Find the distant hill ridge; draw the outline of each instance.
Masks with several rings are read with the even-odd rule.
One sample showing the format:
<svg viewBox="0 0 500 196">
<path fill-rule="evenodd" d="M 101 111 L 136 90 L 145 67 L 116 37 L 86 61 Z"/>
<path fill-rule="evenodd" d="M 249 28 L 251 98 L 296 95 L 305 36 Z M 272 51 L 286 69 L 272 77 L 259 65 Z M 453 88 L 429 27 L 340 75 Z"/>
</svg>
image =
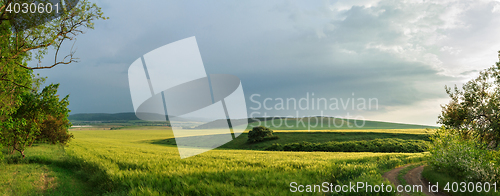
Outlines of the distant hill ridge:
<svg viewBox="0 0 500 196">
<path fill-rule="evenodd" d="M 134 112 L 126 112 L 124 113 L 113 113 L 115 114 L 107 113 L 88 113 L 72 114 L 67 118 L 71 121 L 101 121 L 105 122 L 124 121 L 145 121 L 140 119 L 139 119 Z M 160 114 L 146 113 L 138 113 L 143 117 L 149 119 L 160 119 L 157 121 L 166 121 L 164 120 L 159 120 L 161 119 L 165 119 L 165 116 Z M 179 121 L 188 121 L 182 118 L 175 118 Z"/>
<path fill-rule="evenodd" d="M 298 130 L 313 129 L 311 130 L 330 129 L 334 130 L 337 129 L 413 129 L 434 128 L 438 127 L 433 126 L 399 123 L 376 121 L 371 121 L 365 120 L 363 127 L 356 127 L 355 120 L 353 119 L 345 119 L 325 117 L 306 117 L 301 119 L 280 117 L 269 118 L 261 117 L 255 118 L 232 120 L 233 126 L 237 126 L 243 124 L 247 121 L 250 127 L 259 125 L 259 120 L 261 125 L 267 124 L 267 126 L 273 129 L 286 130 Z M 91 113 L 73 114 L 69 116 L 69 120 L 74 121 L 106 121 L 110 122 L 115 121 L 131 121 L 140 120 L 132 111 L 127 113 L 117 113 L 113 114 L 105 113 Z M 225 118 L 200 125 L 194 128 L 201 129 L 221 128 L 216 126 L 221 125 L 221 121 L 227 121 Z M 284 123 L 285 119 L 289 126 L 293 125 L 293 127 L 287 127 Z M 334 121 L 336 126 L 332 124 L 328 125 L 329 120 L 333 123 Z M 362 121 L 358 121 L 357 124 L 361 125 Z M 323 126 L 321 126 L 321 122 L 323 119 Z"/>
<path fill-rule="evenodd" d="M 74 121 L 106 121 L 127 120 L 140 120 L 140 119 L 136 117 L 135 113 L 131 112 L 127 112 L 129 113 L 117 113 L 113 114 L 105 113 L 89 113 L 73 114 L 68 117 L 69 120 Z"/>
</svg>

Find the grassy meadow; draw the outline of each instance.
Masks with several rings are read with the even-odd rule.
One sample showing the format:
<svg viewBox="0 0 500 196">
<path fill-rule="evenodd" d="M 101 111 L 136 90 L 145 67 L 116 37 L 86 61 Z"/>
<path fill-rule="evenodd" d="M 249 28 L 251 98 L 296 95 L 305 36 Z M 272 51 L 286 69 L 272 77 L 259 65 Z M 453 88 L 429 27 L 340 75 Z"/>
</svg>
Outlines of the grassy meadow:
<svg viewBox="0 0 500 196">
<path fill-rule="evenodd" d="M 51 146 L 43 144 L 26 150 L 27 158 L 23 161 L 17 155 L 7 155 L 5 171 L 0 177 L 4 183 L 0 186 L 0 191 L 9 195 L 39 195 L 65 195 L 69 192 L 73 195 L 250 195 L 290 195 L 290 182 L 301 184 L 320 184 L 327 181 L 336 184 L 345 184 L 358 181 L 368 182 L 373 184 L 390 183 L 380 176 L 385 171 L 406 163 L 422 161 L 427 153 L 382 153 L 360 152 L 356 153 L 334 152 L 298 152 L 264 151 L 262 149 L 277 142 L 284 143 L 296 142 L 298 137 L 302 141 L 317 142 L 358 140 L 382 138 L 422 139 L 429 133 L 424 130 L 364 130 L 276 131 L 281 139 L 255 144 L 246 144 L 246 132 L 236 139 L 218 148 L 205 153 L 184 159 L 180 159 L 176 146 L 164 142 L 173 140 L 172 130 L 166 129 L 152 129 L 148 127 L 143 129 L 95 130 L 77 130 L 71 131 L 76 138 L 65 147 Z M 351 193 L 356 196 L 364 193 Z"/>
<path fill-rule="evenodd" d="M 273 135 L 279 136 L 279 139 L 260 142 L 261 143 L 250 144 L 246 142 L 248 133 L 246 132 L 239 137 L 218 148 L 227 149 L 240 149 L 263 150 L 275 143 L 283 145 L 285 144 L 296 143 L 305 141 L 313 143 L 322 143 L 334 141 L 340 142 L 347 141 L 355 141 L 379 139 L 384 139 L 388 138 L 408 140 L 421 140 L 428 141 L 429 134 L 433 134 L 433 130 L 419 129 L 367 129 L 363 130 L 286 130 L 275 130 Z M 156 141 L 156 143 L 167 142 L 171 143 L 176 141 L 171 139 L 166 139 L 164 140 Z"/>
</svg>

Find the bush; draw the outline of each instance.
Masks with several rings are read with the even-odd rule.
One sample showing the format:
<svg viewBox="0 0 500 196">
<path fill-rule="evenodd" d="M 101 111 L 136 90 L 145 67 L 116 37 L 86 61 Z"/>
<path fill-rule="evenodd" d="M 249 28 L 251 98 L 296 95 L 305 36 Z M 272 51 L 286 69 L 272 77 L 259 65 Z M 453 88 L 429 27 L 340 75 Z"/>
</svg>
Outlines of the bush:
<svg viewBox="0 0 500 196">
<path fill-rule="evenodd" d="M 265 140 L 269 140 L 278 139 L 278 136 L 273 136 L 273 131 L 270 129 L 266 127 L 262 126 L 257 126 L 259 127 L 254 127 L 248 134 L 248 138 L 247 142 L 252 143 L 261 142 Z"/>
<path fill-rule="evenodd" d="M 69 133 L 68 129 L 71 124 L 65 115 L 58 115 L 54 116 L 48 116 L 47 118 L 42 124 L 41 128 L 40 133 L 37 138 L 38 141 L 45 142 L 52 144 L 66 144 L 73 138 L 74 138 L 73 134 Z"/>
<path fill-rule="evenodd" d="M 472 182 L 476 181 L 489 182 L 500 182 L 499 169 L 497 164 L 499 160 L 499 151 L 487 150 L 487 144 L 471 139 L 463 139 L 460 135 L 458 131 L 441 128 L 437 130 L 435 134 L 431 138 L 433 144 L 430 149 L 431 156 L 430 156 L 429 161 L 430 165 L 437 171 L 443 172 L 448 175 Z"/>
<path fill-rule="evenodd" d="M 0 164 L 2 162 L 4 158 L 3 151 L 3 147 L 1 143 L 0 144 Z"/>
<path fill-rule="evenodd" d="M 371 140 L 355 141 L 335 142 L 335 141 L 323 143 L 315 143 L 305 142 L 285 144 L 274 144 L 265 150 L 280 151 L 306 151 L 308 152 L 313 151 L 336 152 L 404 152 L 408 153 L 425 152 L 428 148 L 428 142 L 421 140 L 409 140 L 395 139 L 390 138 L 386 139 L 377 139 Z"/>
</svg>

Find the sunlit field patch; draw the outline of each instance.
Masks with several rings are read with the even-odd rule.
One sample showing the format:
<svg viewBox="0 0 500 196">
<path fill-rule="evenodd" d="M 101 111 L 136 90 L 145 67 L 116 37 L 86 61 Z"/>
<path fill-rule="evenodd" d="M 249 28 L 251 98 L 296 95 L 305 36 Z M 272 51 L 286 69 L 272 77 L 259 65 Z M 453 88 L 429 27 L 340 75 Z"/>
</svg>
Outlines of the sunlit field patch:
<svg viewBox="0 0 500 196">
<path fill-rule="evenodd" d="M 152 144 L 147 141 L 173 138 L 172 133 L 167 130 L 113 130 L 107 131 L 100 130 L 96 131 L 73 131 L 75 138 L 65 150 L 77 162 L 81 162 L 82 167 L 87 169 L 89 173 L 96 173 L 95 181 L 106 181 L 100 188 L 116 192 L 122 191 L 129 194 L 174 195 L 182 194 L 193 195 L 197 194 L 236 195 L 246 194 L 259 195 L 285 195 L 290 193 L 290 182 L 296 182 L 302 184 L 320 184 L 325 181 L 339 184 L 346 183 L 350 180 L 362 178 L 374 182 L 384 182 L 380 175 L 380 170 L 387 169 L 409 162 L 422 159 L 424 153 L 389 153 L 297 152 L 277 152 L 250 150 L 215 149 L 186 159 L 180 159 L 177 149 L 174 145 L 158 145 Z"/>
</svg>

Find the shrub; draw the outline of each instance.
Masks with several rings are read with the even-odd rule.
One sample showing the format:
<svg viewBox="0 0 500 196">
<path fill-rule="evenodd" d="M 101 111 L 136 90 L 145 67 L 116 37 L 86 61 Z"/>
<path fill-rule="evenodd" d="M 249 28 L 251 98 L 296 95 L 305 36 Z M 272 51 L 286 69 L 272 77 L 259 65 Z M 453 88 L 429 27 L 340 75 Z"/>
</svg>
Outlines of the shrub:
<svg viewBox="0 0 500 196">
<path fill-rule="evenodd" d="M 431 156 L 430 156 L 429 161 L 430 165 L 436 170 L 455 177 L 468 181 L 499 182 L 500 178 L 499 173 L 500 171 L 498 166 L 496 166 L 499 160 L 498 151 L 487 150 L 487 144 L 473 139 L 463 139 L 458 131 L 441 128 L 437 130 L 435 134 L 431 138 L 433 144 L 430 149 Z"/>
<path fill-rule="evenodd" d="M 285 144 L 273 144 L 265 150 L 278 151 L 313 151 L 336 152 L 405 152 L 409 153 L 424 152 L 428 149 L 428 142 L 420 140 L 406 140 L 389 138 L 387 139 L 377 139 L 371 140 L 355 141 L 335 142 L 335 141 L 323 143 L 315 143 L 305 142 Z"/>
<path fill-rule="evenodd" d="M 60 143 L 65 145 L 66 144 L 73 138 L 74 138 L 73 134 L 69 133 L 68 129 L 70 125 L 71 125 L 69 121 L 65 116 L 66 115 L 56 115 L 54 116 L 48 116 L 47 118 L 42 124 L 41 128 L 40 133 L 37 138 L 38 141 L 46 142 L 52 144 Z"/>
<path fill-rule="evenodd" d="M 273 131 L 270 129 L 266 127 L 262 126 L 257 126 L 259 127 L 254 127 L 253 129 L 249 131 L 248 135 L 248 139 L 247 142 L 252 143 L 261 142 L 265 140 L 279 139 L 278 138 L 277 136 L 273 136 Z"/>
</svg>

